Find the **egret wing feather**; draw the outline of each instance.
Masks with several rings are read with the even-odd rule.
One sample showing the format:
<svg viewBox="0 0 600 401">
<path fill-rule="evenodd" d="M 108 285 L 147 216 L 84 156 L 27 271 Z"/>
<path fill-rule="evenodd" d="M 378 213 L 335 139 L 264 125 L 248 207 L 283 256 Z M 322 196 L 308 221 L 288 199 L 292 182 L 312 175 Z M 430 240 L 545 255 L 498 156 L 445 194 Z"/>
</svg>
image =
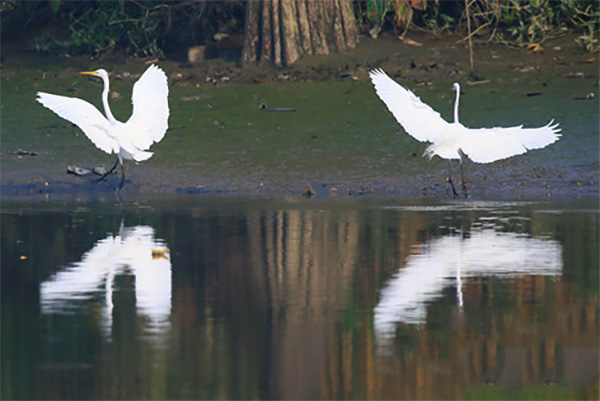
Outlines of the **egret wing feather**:
<svg viewBox="0 0 600 401">
<path fill-rule="evenodd" d="M 448 130 L 450 124 L 442 118 L 440 114 L 424 103 L 412 92 L 404 88 L 393 80 L 381 69 L 377 69 L 370 72 L 370 76 L 375 88 L 377 94 L 386 105 L 389 110 L 409 135 L 422 142 L 427 141 L 435 143 L 439 142 L 441 138 L 441 134 Z"/>
<path fill-rule="evenodd" d="M 132 95 L 133 112 L 126 124 L 127 128 L 125 134 L 131 142 L 140 149 L 145 150 L 149 148 L 154 142 L 159 142 L 164 136 L 168 128 L 168 119 L 169 115 L 167 78 L 164 72 L 157 66 L 151 65 L 134 85 Z"/>
<path fill-rule="evenodd" d="M 480 163 L 490 163 L 499 160 L 522 154 L 529 150 L 542 148 L 555 142 L 561 137 L 559 124 L 554 124 L 551 120 L 546 126 L 535 128 L 524 128 L 520 126 L 508 127 L 504 128 L 500 127 L 475 129 L 468 129 L 466 134 L 462 136 L 458 146 L 462 152 L 468 156 L 472 161 Z"/>
<path fill-rule="evenodd" d="M 112 125 L 101 113 L 97 108 L 88 102 L 81 99 L 50 94 L 42 92 L 37 92 L 37 101 L 61 117 L 78 126 L 84 133 L 94 144 L 98 148 L 109 154 L 119 152 L 119 143 L 113 132 L 114 130 Z"/>
</svg>

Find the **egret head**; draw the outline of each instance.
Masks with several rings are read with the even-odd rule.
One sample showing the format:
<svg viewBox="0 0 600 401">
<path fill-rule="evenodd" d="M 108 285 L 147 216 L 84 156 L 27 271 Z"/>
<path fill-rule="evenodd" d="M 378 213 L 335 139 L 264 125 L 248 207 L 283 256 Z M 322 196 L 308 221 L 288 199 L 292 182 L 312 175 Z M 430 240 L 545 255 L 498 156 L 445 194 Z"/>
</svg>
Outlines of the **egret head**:
<svg viewBox="0 0 600 401">
<path fill-rule="evenodd" d="M 453 86 L 453 90 L 457 91 L 458 92 L 460 91 L 460 87 L 458 83 L 454 83 Z"/>
<path fill-rule="evenodd" d="M 107 79 L 108 78 L 108 74 L 106 70 L 102 69 L 97 69 L 99 70 L 91 71 L 80 72 L 80 74 L 85 75 L 90 75 L 99 77 L 103 79 Z"/>
</svg>

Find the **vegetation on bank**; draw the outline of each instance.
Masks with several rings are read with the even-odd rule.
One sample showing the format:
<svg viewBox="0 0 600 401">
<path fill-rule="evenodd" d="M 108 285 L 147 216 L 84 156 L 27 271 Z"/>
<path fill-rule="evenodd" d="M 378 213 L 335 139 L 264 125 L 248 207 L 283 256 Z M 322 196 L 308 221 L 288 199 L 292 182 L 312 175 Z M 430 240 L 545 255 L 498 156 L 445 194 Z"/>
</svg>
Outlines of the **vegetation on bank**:
<svg viewBox="0 0 600 401">
<path fill-rule="evenodd" d="M 191 46 L 207 44 L 234 36 L 243 37 L 247 3 L 241 0 L 214 1 L 202 0 L 157 1 L 137 0 L 97 1 L 65 1 L 55 0 L 33 1 L 1 0 L 0 7 L 2 22 L 2 34 L 4 41 L 25 36 L 31 38 L 29 42 L 32 49 L 42 53 L 99 54 L 120 51 L 140 57 L 163 57 Z M 594 52 L 598 50 L 600 12 L 598 0 L 503 0 L 499 1 L 471 0 L 444 1 L 434 0 L 368 0 L 352 2 L 359 32 L 375 37 L 384 32 L 401 37 L 412 31 L 426 31 L 438 36 L 448 33 L 460 34 L 466 40 L 477 42 L 498 42 L 513 45 L 539 45 L 550 38 L 574 31 L 580 46 L 587 51 Z"/>
</svg>

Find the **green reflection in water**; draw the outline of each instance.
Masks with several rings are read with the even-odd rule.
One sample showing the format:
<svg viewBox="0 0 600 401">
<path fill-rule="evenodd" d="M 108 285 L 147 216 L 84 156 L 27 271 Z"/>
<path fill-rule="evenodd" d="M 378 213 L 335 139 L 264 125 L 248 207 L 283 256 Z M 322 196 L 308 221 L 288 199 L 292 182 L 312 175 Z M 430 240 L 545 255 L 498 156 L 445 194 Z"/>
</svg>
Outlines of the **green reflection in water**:
<svg viewBox="0 0 600 401">
<path fill-rule="evenodd" d="M 180 198 L 172 201 L 132 203 L 2 204 L 2 399 L 204 399 L 297 398 L 368 399 L 565 398 L 598 398 L 598 215 L 594 205 L 581 202 L 571 204 L 467 202 L 418 204 L 414 203 L 257 200 Z M 444 240 L 466 249 L 475 242 L 476 249 L 461 254 L 462 274 L 434 271 L 440 263 L 417 269 L 415 263 L 434 258 Z M 500 248 L 509 239 L 523 256 L 508 263 L 500 253 L 493 260 L 473 257 Z M 528 248 L 547 251 L 547 263 L 538 267 L 533 260 L 517 269 L 518 262 L 532 255 Z M 393 316 L 388 326 L 381 326 L 381 310 Z M 455 262 L 452 245 L 441 260 Z M 407 284 L 410 291 L 390 291 L 394 284 Z M 419 282 L 433 283 L 420 292 Z"/>
</svg>

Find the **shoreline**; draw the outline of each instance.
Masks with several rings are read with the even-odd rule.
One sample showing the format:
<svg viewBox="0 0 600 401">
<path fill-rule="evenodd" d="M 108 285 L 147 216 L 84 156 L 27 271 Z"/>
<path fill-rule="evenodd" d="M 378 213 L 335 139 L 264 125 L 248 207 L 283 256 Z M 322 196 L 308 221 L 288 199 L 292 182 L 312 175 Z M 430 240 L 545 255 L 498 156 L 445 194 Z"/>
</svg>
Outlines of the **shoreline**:
<svg viewBox="0 0 600 401">
<path fill-rule="evenodd" d="M 394 79 L 426 86 L 436 82 L 460 81 L 466 88 L 513 82 L 522 87 L 523 96 L 537 96 L 549 82 L 560 81 L 563 85 L 591 78 L 595 84 L 592 90 L 598 92 L 598 57 L 578 48 L 571 35 L 548 41 L 540 52 L 494 44 L 475 44 L 475 71 L 469 71 L 467 44 L 456 44 L 457 38 L 450 35 L 439 39 L 423 33 L 409 35 L 414 44 L 407 44 L 384 34 L 377 41 L 363 36 L 357 49 L 343 54 L 305 57 L 291 67 L 277 68 L 270 66 L 243 65 L 214 58 L 197 65 L 169 60 L 158 62 L 168 74 L 172 93 L 195 93 L 203 106 L 204 88 L 233 88 L 254 83 L 279 84 L 283 85 L 306 82 L 357 82 L 369 90 L 368 71 L 373 68 L 384 68 Z M 349 171 L 350 177 L 345 177 L 344 171 L 303 175 L 296 171 L 262 174 L 241 168 L 240 174 L 217 172 L 204 177 L 196 175 L 188 168 L 156 162 L 153 166 L 126 164 L 127 174 L 126 193 L 134 197 L 183 194 L 205 196 L 303 196 L 308 192 L 312 198 L 327 198 L 452 199 L 446 179 L 447 164 L 437 162 L 424 173 L 418 174 L 371 171 L 358 176 L 355 170 Z M 470 176 L 466 176 L 467 185 L 474 199 L 554 199 L 599 198 L 600 164 L 584 162 L 579 170 L 566 172 L 549 164 L 542 175 L 525 168 L 526 160 L 522 159 L 507 170 L 485 167 L 469 162 Z M 62 162 L 58 164 L 47 156 L 43 169 L 45 175 L 39 173 L 36 166 L 14 162 L 17 149 L 5 148 L 3 138 L 1 199 L 46 196 L 65 198 L 79 195 L 103 197 L 113 192 L 110 183 L 90 184 L 86 178 L 67 175 Z M 98 61 L 80 57 L 70 59 L 34 54 L 18 54 L 13 49 L 3 50 L 5 58 L 0 73 L 3 79 L 10 80 L 23 71 L 46 74 L 43 66 L 50 66 L 55 71 L 43 83 L 60 89 L 74 79 L 79 68 L 108 65 L 115 79 L 130 87 L 136 76 L 130 69 L 141 70 L 146 68 L 141 60 L 106 57 Z M 171 107 L 182 107 L 183 100 L 180 94 L 170 99 Z M 76 146 L 94 147 L 80 138 Z M 97 96 L 97 87 L 89 86 L 90 92 Z M 63 124 L 55 115 L 52 124 Z M 399 126 L 394 126 L 400 135 L 406 135 Z M 173 121 L 169 124 L 176 129 L 180 122 Z M 68 68 L 56 71 L 66 64 Z M 374 97 L 369 102 L 379 101 Z"/>
</svg>

